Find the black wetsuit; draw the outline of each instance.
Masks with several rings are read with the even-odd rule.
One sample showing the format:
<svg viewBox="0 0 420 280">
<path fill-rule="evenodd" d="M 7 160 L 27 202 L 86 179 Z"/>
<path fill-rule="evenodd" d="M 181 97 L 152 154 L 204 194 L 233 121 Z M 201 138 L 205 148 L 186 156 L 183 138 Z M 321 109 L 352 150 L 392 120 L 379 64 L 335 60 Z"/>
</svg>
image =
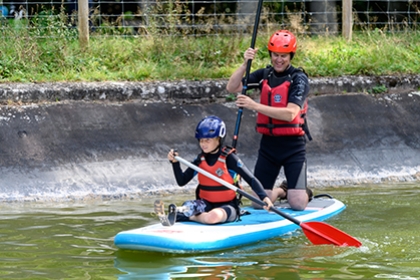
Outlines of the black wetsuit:
<svg viewBox="0 0 420 280">
<path fill-rule="evenodd" d="M 288 189 L 305 189 L 307 185 L 306 178 L 306 140 L 305 136 L 276 136 L 262 135 L 257 161 L 254 172 L 255 176 L 259 179 L 265 189 L 273 189 L 276 180 L 283 165 L 284 171 L 287 181 Z M 273 88 L 285 82 L 288 75 L 292 76 L 293 80 L 290 86 L 288 96 L 288 102 L 293 103 L 303 108 L 305 100 L 307 99 L 309 92 L 309 82 L 305 73 L 291 66 L 284 73 L 278 73 L 271 71 L 272 74 L 268 77 L 268 84 Z M 263 79 L 267 77 L 267 69 L 259 69 L 249 75 L 248 82 L 248 89 L 257 88 L 261 88 Z"/>
</svg>

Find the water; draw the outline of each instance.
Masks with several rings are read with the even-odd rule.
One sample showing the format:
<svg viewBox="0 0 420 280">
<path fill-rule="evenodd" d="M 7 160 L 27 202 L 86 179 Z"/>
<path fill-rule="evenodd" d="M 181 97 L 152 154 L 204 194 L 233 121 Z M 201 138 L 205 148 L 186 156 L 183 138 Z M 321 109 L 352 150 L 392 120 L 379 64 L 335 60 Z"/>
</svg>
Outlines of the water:
<svg viewBox="0 0 420 280">
<path fill-rule="evenodd" d="M 281 237 L 243 247 L 217 252 L 192 255 L 180 255 L 118 250 L 113 243 L 113 236 L 120 231 L 148 225 L 158 221 L 151 212 L 154 198 L 149 198 L 138 201 L 102 201 L 78 203 L 9 203 L 0 204 L 1 213 L 0 232 L 0 278 L 11 279 L 211 279 L 393 279 L 420 279 L 420 257 L 418 253 L 420 246 L 418 215 L 420 211 L 419 194 L 419 184 L 410 183 L 319 189 L 315 190 L 316 194 L 327 192 L 348 205 L 346 210 L 326 222 L 360 240 L 364 245 L 359 248 L 311 245 L 304 234 L 300 232 L 286 238 Z M 184 194 L 176 197 L 178 203 L 188 198 Z M 170 197 L 163 197 L 164 202 L 172 202 Z"/>
</svg>

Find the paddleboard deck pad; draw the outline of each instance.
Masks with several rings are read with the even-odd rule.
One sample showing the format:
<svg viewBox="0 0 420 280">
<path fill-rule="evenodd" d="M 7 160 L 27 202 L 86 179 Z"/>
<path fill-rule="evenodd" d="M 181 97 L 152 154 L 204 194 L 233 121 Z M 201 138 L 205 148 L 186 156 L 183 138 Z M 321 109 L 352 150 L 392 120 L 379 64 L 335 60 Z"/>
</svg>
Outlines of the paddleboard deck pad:
<svg viewBox="0 0 420 280">
<path fill-rule="evenodd" d="M 256 210 L 249 206 L 240 208 L 250 214 L 241 216 L 240 220 L 235 222 L 213 225 L 206 225 L 194 222 L 178 222 L 171 226 L 164 226 L 159 223 L 144 227 L 120 232 L 114 238 L 114 244 L 121 249 L 176 253 L 182 254 L 217 251 L 252 243 L 289 234 L 301 227 L 275 213 L 260 209 Z M 301 211 L 295 211 L 291 209 L 287 202 L 276 205 L 279 210 L 302 222 L 317 221 L 323 221 L 339 213 L 345 209 L 345 205 L 340 201 L 330 197 L 322 196 L 311 200 L 305 210 Z"/>
</svg>

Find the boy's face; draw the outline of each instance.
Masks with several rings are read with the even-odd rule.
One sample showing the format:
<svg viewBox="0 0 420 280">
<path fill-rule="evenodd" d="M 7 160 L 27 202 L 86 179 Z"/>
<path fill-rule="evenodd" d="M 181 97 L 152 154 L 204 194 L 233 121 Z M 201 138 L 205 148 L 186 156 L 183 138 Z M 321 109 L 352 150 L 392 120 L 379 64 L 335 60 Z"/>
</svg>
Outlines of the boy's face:
<svg viewBox="0 0 420 280">
<path fill-rule="evenodd" d="M 199 144 L 204 153 L 216 152 L 216 149 L 219 145 L 219 137 L 215 138 L 203 138 L 199 140 Z"/>
</svg>

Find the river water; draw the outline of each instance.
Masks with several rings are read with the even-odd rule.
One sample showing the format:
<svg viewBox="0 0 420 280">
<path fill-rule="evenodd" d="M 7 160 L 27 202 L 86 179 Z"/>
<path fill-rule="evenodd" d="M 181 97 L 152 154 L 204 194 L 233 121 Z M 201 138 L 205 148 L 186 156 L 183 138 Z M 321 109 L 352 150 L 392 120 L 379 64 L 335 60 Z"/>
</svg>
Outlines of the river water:
<svg viewBox="0 0 420 280">
<path fill-rule="evenodd" d="M 419 183 L 400 183 L 398 184 L 369 185 L 316 189 L 315 194 L 328 193 L 346 204 L 347 209 L 325 222 L 360 240 L 363 244 L 361 248 L 312 245 L 301 231 L 287 237 L 281 237 L 238 248 L 210 253 L 189 255 L 182 255 L 120 250 L 113 245 L 113 236 L 120 231 L 144 226 L 158 222 L 152 211 L 153 197 L 136 200 L 97 201 L 54 203 L 42 202 L 32 203 L 1 203 L 0 231 L 0 278 L 9 279 L 190 279 L 375 279 L 420 279 L 420 226 L 418 219 L 420 204 L 418 200 L 420 192 Z M 166 202 L 180 203 L 191 197 L 181 193 L 174 198 L 170 196 L 160 197 Z"/>
</svg>

